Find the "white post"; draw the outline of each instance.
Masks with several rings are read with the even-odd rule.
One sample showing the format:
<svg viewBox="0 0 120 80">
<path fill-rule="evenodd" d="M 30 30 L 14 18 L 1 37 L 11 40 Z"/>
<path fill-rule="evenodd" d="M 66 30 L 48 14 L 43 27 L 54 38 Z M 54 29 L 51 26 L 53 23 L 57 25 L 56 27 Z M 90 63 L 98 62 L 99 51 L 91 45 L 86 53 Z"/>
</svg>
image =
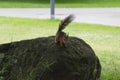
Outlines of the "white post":
<svg viewBox="0 0 120 80">
<path fill-rule="evenodd" d="M 50 5 L 51 13 L 50 11 L 51 17 L 51 19 L 54 19 L 55 9 L 55 0 L 50 0 Z"/>
</svg>

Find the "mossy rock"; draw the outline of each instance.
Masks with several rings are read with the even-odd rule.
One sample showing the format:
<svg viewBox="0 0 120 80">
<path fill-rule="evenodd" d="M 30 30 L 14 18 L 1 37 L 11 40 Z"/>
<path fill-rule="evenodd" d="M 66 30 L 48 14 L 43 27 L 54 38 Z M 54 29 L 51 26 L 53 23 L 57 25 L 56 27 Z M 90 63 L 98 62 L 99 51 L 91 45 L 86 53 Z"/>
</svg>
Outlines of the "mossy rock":
<svg viewBox="0 0 120 80">
<path fill-rule="evenodd" d="M 43 37 L 35 39 L 9 43 L 0 45 L 0 55 L 2 52 L 2 56 L 4 52 L 4 57 L 1 62 L 0 67 L 0 73 L 2 80 L 97 80 L 100 78 L 101 70 L 101 66 L 98 58 L 95 54 L 91 47 L 82 40 L 78 38 L 74 37 L 70 37 L 67 44 L 67 47 L 61 47 L 54 42 L 54 36 L 50 36 L 52 37 Z"/>
</svg>

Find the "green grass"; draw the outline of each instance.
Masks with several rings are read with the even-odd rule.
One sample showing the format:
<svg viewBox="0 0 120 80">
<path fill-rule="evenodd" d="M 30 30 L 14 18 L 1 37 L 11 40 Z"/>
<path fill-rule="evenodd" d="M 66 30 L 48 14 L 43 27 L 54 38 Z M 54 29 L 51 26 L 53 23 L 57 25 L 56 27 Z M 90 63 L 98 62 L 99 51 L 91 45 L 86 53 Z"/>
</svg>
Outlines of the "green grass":
<svg viewBox="0 0 120 80">
<path fill-rule="evenodd" d="M 91 45 L 94 50 L 96 54 L 99 58 L 102 65 L 102 73 L 101 80 L 120 80 L 120 44 L 120 27 L 113 27 L 101 25 L 84 24 L 82 23 L 72 23 L 64 30 L 67 34 L 68 32 L 70 36 L 75 36 L 80 38 L 84 40 L 89 44 Z M 18 18 L 14 18 L 0 17 L 0 44 L 5 43 L 27 39 L 30 39 L 38 37 L 49 36 L 55 35 L 56 31 L 57 31 L 58 25 L 60 21 L 58 20 L 50 20 L 32 19 Z"/>
<path fill-rule="evenodd" d="M 84 7 L 120 7 L 120 0 L 56 0 L 56 2 L 55 6 L 58 7 L 63 7 L 70 8 L 73 7 L 71 8 Z M 0 7 L 3 8 L 44 8 L 42 7 L 46 8 L 50 7 L 50 0 L 0 0 Z"/>
</svg>

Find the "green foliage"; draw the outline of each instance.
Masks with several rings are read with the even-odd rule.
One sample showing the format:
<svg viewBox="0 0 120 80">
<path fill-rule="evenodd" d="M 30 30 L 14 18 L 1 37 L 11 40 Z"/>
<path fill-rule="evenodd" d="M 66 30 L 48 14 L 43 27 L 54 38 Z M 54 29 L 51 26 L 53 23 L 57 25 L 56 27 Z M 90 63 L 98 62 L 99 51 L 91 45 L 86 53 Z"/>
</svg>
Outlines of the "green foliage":
<svg viewBox="0 0 120 80">
<path fill-rule="evenodd" d="M 63 2 L 61 3 L 68 2 L 66 3 L 73 2 L 104 2 L 113 1 L 111 2 L 116 1 L 120 1 L 118 0 L 54 0 L 57 2 Z M 0 0 L 1 1 L 10 1 L 23 2 L 46 2 L 47 3 L 51 0 Z"/>
<path fill-rule="evenodd" d="M 56 7 L 76 7 L 74 8 L 79 7 L 119 7 L 120 5 L 120 0 L 55 0 L 56 4 L 55 3 Z M 12 7 L 17 8 L 15 7 L 26 8 L 24 7 L 29 8 L 36 8 L 41 7 L 39 8 L 44 7 L 50 7 L 50 0 L 0 0 L 0 7 L 6 8 L 7 6 L 7 8 L 11 7 L 14 8 Z"/>
<path fill-rule="evenodd" d="M 65 32 L 68 33 L 69 31 L 69 35 L 72 36 L 76 36 L 83 39 L 84 40 L 89 44 L 91 45 L 94 50 L 96 54 L 100 59 L 100 61 L 102 65 L 102 75 L 101 80 L 119 80 L 120 78 L 119 73 L 120 75 L 120 56 L 119 58 L 120 54 L 120 34 L 120 27 L 99 25 L 88 24 L 78 23 L 71 23 L 65 30 Z M 59 20 L 50 20 L 32 19 L 16 18 L 12 18 L 0 17 L 0 44 L 5 43 L 7 43 L 13 41 L 17 41 L 21 40 L 34 38 L 38 37 L 49 36 L 55 35 L 56 32 L 58 28 Z M 34 75 L 34 70 L 30 72 L 31 74 L 29 75 Z"/>
</svg>

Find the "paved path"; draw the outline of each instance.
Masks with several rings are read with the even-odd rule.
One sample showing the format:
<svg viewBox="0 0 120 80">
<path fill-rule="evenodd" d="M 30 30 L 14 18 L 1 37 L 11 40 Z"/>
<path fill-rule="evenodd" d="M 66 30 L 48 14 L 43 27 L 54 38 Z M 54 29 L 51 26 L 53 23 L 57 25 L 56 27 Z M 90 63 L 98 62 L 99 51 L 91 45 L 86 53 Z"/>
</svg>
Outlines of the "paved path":
<svg viewBox="0 0 120 80">
<path fill-rule="evenodd" d="M 109 25 L 120 26 L 120 8 L 56 8 L 55 11 L 55 18 L 57 18 L 62 19 L 70 14 L 75 14 L 76 18 L 75 20 L 76 22 L 91 23 L 98 24 Z M 23 17 L 32 18 L 50 18 L 50 9 L 48 8 L 0 8 L 0 16 L 16 17 L 21 17 L 25 18 Z"/>
</svg>

